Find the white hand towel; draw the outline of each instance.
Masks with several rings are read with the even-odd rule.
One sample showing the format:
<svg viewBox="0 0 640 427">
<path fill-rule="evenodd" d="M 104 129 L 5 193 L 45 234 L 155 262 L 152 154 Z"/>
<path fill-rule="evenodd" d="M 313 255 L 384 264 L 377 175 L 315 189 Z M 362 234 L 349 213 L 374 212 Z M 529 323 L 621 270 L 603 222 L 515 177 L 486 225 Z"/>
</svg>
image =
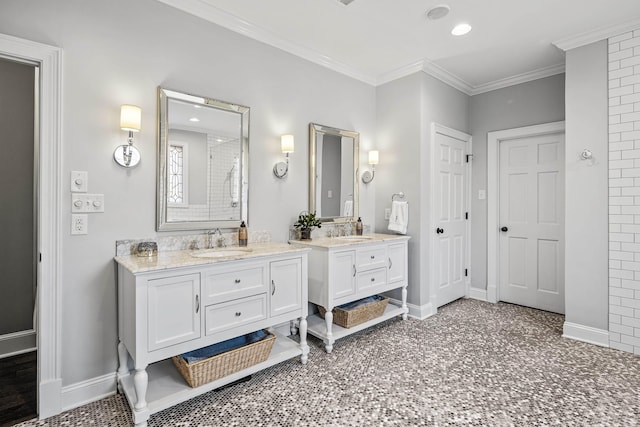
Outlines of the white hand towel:
<svg viewBox="0 0 640 427">
<path fill-rule="evenodd" d="M 394 231 L 400 234 L 406 234 L 407 230 L 408 222 L 408 202 L 402 201 L 393 201 L 391 209 L 391 215 L 390 215 L 388 228 L 390 231 Z"/>
<path fill-rule="evenodd" d="M 348 217 L 353 216 L 353 201 L 351 200 L 346 200 L 344 205 L 344 209 L 343 216 Z"/>
</svg>

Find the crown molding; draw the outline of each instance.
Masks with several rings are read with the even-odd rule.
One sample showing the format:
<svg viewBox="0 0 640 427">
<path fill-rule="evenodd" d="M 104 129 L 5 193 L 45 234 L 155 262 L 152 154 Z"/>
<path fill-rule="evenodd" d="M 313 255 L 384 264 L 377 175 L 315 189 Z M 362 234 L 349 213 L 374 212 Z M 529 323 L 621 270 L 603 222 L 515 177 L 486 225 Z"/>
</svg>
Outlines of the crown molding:
<svg viewBox="0 0 640 427">
<path fill-rule="evenodd" d="M 361 72 L 337 60 L 284 38 L 272 32 L 241 19 L 234 15 L 217 8 L 203 0 L 157 0 L 162 3 L 209 21 L 230 30 L 279 49 L 363 82 L 376 87 L 377 78 Z"/>
<path fill-rule="evenodd" d="M 585 32 L 558 40 L 551 43 L 560 49 L 566 51 L 593 43 L 615 36 L 628 31 L 640 29 L 640 19 L 634 19 L 634 20 L 611 26 L 605 27 L 601 27 L 591 31 Z"/>
<path fill-rule="evenodd" d="M 528 72 L 508 77 L 483 84 L 473 87 L 469 94 L 473 96 L 483 93 L 515 85 L 520 84 L 539 79 L 563 73 L 565 72 L 565 64 L 561 63 Z"/>
<path fill-rule="evenodd" d="M 564 72 L 564 64 L 559 64 L 476 86 L 472 85 L 426 58 L 376 76 L 363 73 L 348 65 L 299 44 L 286 39 L 274 33 L 220 9 L 212 5 L 205 0 L 157 0 L 172 7 L 201 18 L 227 29 L 284 51 L 375 87 L 409 75 L 421 71 L 470 96 L 546 77 Z M 640 27 L 640 19 L 608 29 L 606 34 L 613 35 L 626 31 L 635 27 Z M 605 34 L 603 29 L 597 34 Z M 555 45 L 562 49 L 558 41 Z"/>
</svg>

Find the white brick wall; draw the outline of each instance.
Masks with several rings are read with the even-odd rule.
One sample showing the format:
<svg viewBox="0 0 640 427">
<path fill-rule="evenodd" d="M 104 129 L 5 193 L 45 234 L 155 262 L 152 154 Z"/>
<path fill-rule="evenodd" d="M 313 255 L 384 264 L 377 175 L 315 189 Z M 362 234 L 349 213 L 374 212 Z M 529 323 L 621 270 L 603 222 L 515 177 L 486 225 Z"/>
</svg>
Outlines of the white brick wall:
<svg viewBox="0 0 640 427">
<path fill-rule="evenodd" d="M 609 341 L 612 348 L 640 354 L 640 28 L 609 39 L 609 225 Z"/>
</svg>

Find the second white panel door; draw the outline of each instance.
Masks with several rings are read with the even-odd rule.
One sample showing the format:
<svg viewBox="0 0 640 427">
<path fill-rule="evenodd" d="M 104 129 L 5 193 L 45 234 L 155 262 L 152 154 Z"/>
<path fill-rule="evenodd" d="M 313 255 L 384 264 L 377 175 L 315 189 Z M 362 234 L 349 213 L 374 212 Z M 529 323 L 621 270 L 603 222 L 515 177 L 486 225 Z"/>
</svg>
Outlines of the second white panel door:
<svg viewBox="0 0 640 427">
<path fill-rule="evenodd" d="M 500 142 L 500 172 L 499 176 L 500 198 L 499 216 L 500 232 L 499 245 L 500 249 L 499 264 L 499 300 L 564 314 L 564 243 L 563 239 L 564 197 L 564 134 L 552 134 L 504 141 Z"/>
<path fill-rule="evenodd" d="M 436 133 L 436 151 L 434 196 L 436 221 L 435 238 L 434 264 L 438 307 L 465 296 L 465 285 L 466 221 L 465 217 L 466 211 L 466 141 L 461 140 L 441 133 Z"/>
</svg>

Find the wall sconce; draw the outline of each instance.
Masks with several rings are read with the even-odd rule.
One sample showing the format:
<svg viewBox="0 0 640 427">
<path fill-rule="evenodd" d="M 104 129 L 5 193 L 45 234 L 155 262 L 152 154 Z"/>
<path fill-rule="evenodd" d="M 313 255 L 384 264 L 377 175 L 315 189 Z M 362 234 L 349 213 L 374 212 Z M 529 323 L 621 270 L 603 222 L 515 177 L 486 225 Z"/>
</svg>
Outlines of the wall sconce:
<svg viewBox="0 0 640 427">
<path fill-rule="evenodd" d="M 363 172 L 362 177 L 362 181 L 366 184 L 370 183 L 373 179 L 375 175 L 375 167 L 379 162 L 379 152 L 376 150 L 371 150 L 368 154 L 368 162 L 371 166 L 371 171 L 367 171 Z"/>
<path fill-rule="evenodd" d="M 290 134 L 281 136 L 281 151 L 285 154 L 286 158 L 286 162 L 279 162 L 274 165 L 273 170 L 275 176 L 281 179 L 285 177 L 288 173 L 289 161 L 289 153 L 294 152 L 294 136 Z"/>
<path fill-rule="evenodd" d="M 141 125 L 141 108 L 133 105 L 122 105 L 121 110 L 120 125 L 121 129 L 129 132 L 128 140 L 128 144 L 118 146 L 114 152 L 114 158 L 117 163 L 122 166 L 128 168 L 136 166 L 140 161 L 141 158 L 139 150 L 133 146 L 133 133 L 140 131 Z"/>
</svg>

